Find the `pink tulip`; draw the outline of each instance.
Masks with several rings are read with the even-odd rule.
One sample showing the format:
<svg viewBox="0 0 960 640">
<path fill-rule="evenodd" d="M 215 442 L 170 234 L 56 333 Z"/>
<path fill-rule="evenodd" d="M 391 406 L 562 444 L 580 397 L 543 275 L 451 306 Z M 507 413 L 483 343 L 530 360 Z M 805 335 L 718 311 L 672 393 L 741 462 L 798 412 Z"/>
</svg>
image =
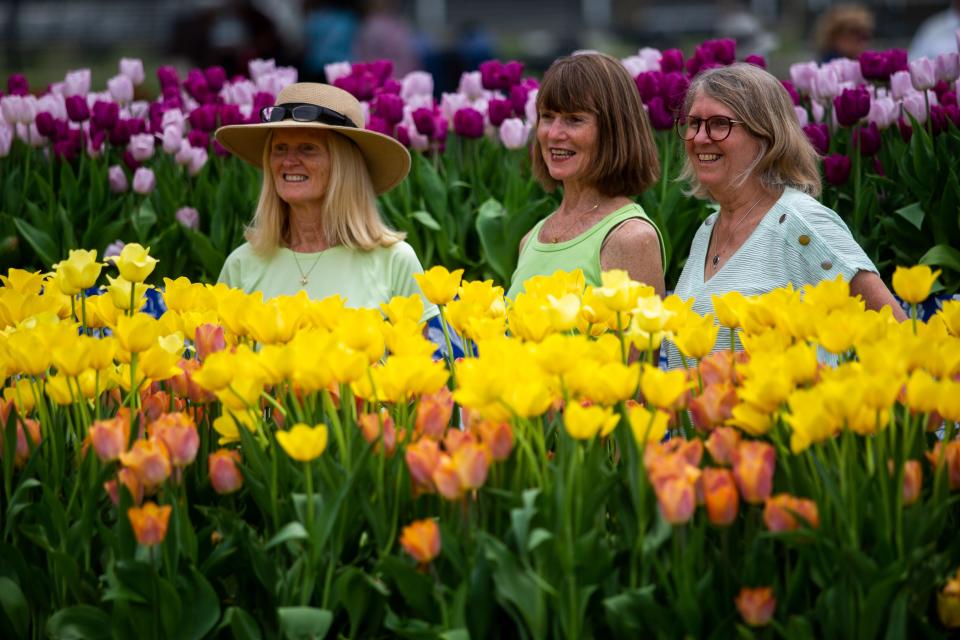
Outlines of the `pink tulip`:
<svg viewBox="0 0 960 640">
<path fill-rule="evenodd" d="M 929 58 L 925 57 L 920 58 L 909 62 L 909 72 L 914 88 L 919 91 L 925 91 L 932 88 L 936 83 L 934 64 Z"/>
<path fill-rule="evenodd" d="M 123 168 L 119 165 L 112 165 L 108 170 L 108 181 L 110 189 L 114 193 L 123 193 L 127 191 L 128 187 L 128 181 Z"/>
<path fill-rule="evenodd" d="M 840 80 L 839 75 L 835 69 L 830 67 L 822 67 L 812 81 L 810 94 L 816 100 L 822 102 L 828 102 L 840 94 Z"/>
<path fill-rule="evenodd" d="M 164 128 L 162 138 L 162 147 L 165 153 L 172 155 L 176 155 L 180 150 L 183 144 L 183 137 L 181 131 L 175 126 L 169 126 Z"/>
<path fill-rule="evenodd" d="M 3 119 L 10 124 L 29 124 L 34 122 L 37 113 L 36 100 L 33 96 L 18 96 L 13 95 L 3 97 L 0 101 L 0 111 L 2 111 Z"/>
<path fill-rule="evenodd" d="M 131 82 L 134 86 L 138 86 L 143 83 L 145 77 L 143 64 L 142 60 L 134 58 L 121 58 L 119 62 L 119 73 L 129 78 Z"/>
<path fill-rule="evenodd" d="M 960 53 L 956 52 L 940 53 L 935 60 L 935 73 L 937 80 L 948 83 L 954 82 L 960 75 Z"/>
<path fill-rule="evenodd" d="M 258 78 L 266 74 L 271 73 L 276 69 L 275 61 L 273 60 L 254 59 L 249 61 L 248 68 L 250 77 L 256 82 Z"/>
<path fill-rule="evenodd" d="M 189 207 L 182 207 L 176 211 L 175 218 L 180 225 L 187 229 L 194 230 L 199 229 L 199 213 L 195 208 Z"/>
<path fill-rule="evenodd" d="M 874 123 L 881 129 L 885 129 L 894 124 L 899 116 L 899 106 L 893 99 L 887 96 L 882 96 L 872 102 L 870 111 L 868 115 L 868 121 Z"/>
<path fill-rule="evenodd" d="M 193 149 L 188 140 L 183 140 L 181 145 L 175 156 L 175 161 L 179 166 L 188 166 L 193 154 Z"/>
<path fill-rule="evenodd" d="M 155 139 L 152 134 L 145 133 L 132 135 L 127 148 L 135 160 L 139 162 L 143 162 L 151 158 L 154 153 Z"/>
<path fill-rule="evenodd" d="M 122 240 L 117 240 L 107 246 L 104 252 L 103 259 L 119 256 L 125 244 Z"/>
<path fill-rule="evenodd" d="M 819 70 L 816 62 L 807 62 L 805 63 L 799 63 L 791 65 L 790 70 L 791 79 L 797 90 L 810 94 L 812 92 L 813 84 Z"/>
<path fill-rule="evenodd" d="M 801 127 L 806 126 L 809 122 L 809 117 L 807 112 L 805 108 L 799 106 L 795 106 L 794 109 L 799 123 Z"/>
<path fill-rule="evenodd" d="M 117 75 L 107 81 L 108 90 L 115 101 L 122 104 L 132 102 L 134 93 L 133 84 L 128 76 L 122 75 Z"/>
<path fill-rule="evenodd" d="M 188 165 L 188 172 L 191 177 L 198 175 L 207 162 L 209 156 L 205 148 L 191 148 L 191 156 Z"/>
<path fill-rule="evenodd" d="M 352 66 L 350 62 L 342 61 L 344 62 L 337 62 L 324 65 L 324 70 L 328 83 L 333 84 L 338 79 L 350 76 L 352 72 Z"/>
<path fill-rule="evenodd" d="M 927 109 L 923 94 L 919 92 L 914 92 L 904 96 L 902 103 L 903 109 L 911 115 L 921 124 L 925 123 L 927 119 Z"/>
<path fill-rule="evenodd" d="M 0 157 L 6 157 L 9 153 L 11 148 L 14 135 L 13 129 L 4 122 L 0 122 Z"/>
<path fill-rule="evenodd" d="M 89 92 L 91 83 L 91 73 L 90 69 L 79 69 L 67 73 L 62 87 L 62 92 L 64 96 L 80 95 L 84 96 Z"/>
<path fill-rule="evenodd" d="M 238 466 L 241 461 L 240 453 L 234 450 L 221 449 L 208 455 L 208 468 L 211 484 L 215 492 L 221 495 L 230 494 L 240 489 L 243 484 L 243 476 Z"/>
<path fill-rule="evenodd" d="M 146 167 L 141 167 L 136 170 L 133 179 L 133 191 L 141 195 L 147 195 L 153 191 L 156 186 L 156 178 L 154 172 L 150 169 Z"/>
<path fill-rule="evenodd" d="M 422 71 L 412 71 L 405 76 L 401 82 L 401 91 L 400 96 L 405 101 L 409 101 L 411 97 L 424 95 L 432 97 L 434 86 L 433 77 L 429 73 Z"/>
<path fill-rule="evenodd" d="M 531 127 L 518 118 L 507 118 L 501 125 L 499 131 L 499 137 L 504 146 L 509 149 L 521 149 L 526 146 L 530 135 Z"/>
<path fill-rule="evenodd" d="M 256 92 L 256 85 L 248 80 L 244 79 L 233 83 L 228 83 L 223 89 L 222 93 L 227 104 L 246 105 L 252 105 L 255 92 Z"/>
<path fill-rule="evenodd" d="M 457 93 L 465 97 L 465 102 L 479 98 L 484 94 L 484 89 L 482 83 L 482 74 L 478 71 L 472 72 L 464 72 L 461 76 L 458 88 Z M 460 108 L 463 104 L 462 103 L 456 107 Z M 448 94 L 444 94 L 444 99 Z M 452 111 L 456 112 L 456 108 Z"/>
</svg>

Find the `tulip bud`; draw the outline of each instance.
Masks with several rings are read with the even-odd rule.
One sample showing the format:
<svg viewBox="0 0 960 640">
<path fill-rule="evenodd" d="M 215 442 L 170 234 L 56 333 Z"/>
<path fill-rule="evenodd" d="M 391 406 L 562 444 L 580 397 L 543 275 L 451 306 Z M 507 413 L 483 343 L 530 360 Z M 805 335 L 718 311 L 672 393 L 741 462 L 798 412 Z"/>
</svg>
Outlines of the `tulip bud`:
<svg viewBox="0 0 960 640">
<path fill-rule="evenodd" d="M 771 587 L 746 588 L 742 588 L 735 601 L 736 606 L 743 619 L 748 625 L 756 627 L 767 625 L 773 617 L 776 606 L 776 600 Z"/>
<path fill-rule="evenodd" d="M 131 82 L 134 86 L 138 86 L 143 83 L 145 76 L 143 63 L 140 59 L 130 58 L 121 58 L 119 62 L 119 73 L 129 78 Z"/>
<path fill-rule="evenodd" d="M 524 124 L 523 121 L 517 118 L 507 118 L 501 125 L 499 131 L 500 140 L 507 149 L 515 150 L 524 148 L 527 144 L 531 129 L 530 125 Z"/>
<path fill-rule="evenodd" d="M 460 136 L 464 138 L 474 139 L 482 137 L 484 132 L 484 122 L 483 115 L 478 111 L 470 107 L 465 107 L 458 110 L 454 115 L 454 131 Z"/>
<path fill-rule="evenodd" d="M 128 150 L 137 162 L 143 162 L 151 158 L 154 152 L 155 140 L 153 135 L 148 133 L 138 134 L 132 136 L 128 144 Z"/>
<path fill-rule="evenodd" d="M 130 523 L 139 544 L 146 546 L 153 546 L 162 543 L 166 535 L 172 507 L 168 505 L 158 506 L 153 502 L 149 502 L 140 507 L 131 507 L 127 512 Z"/>
<path fill-rule="evenodd" d="M 147 195 L 151 193 L 156 186 L 156 180 L 154 172 L 150 169 L 146 167 L 140 167 L 135 171 L 132 185 L 133 191 L 141 195 Z"/>
<path fill-rule="evenodd" d="M 401 534 L 400 543 L 404 550 L 421 565 L 429 563 L 438 556 L 441 550 L 441 539 L 439 527 L 433 519 L 424 519 L 412 523 L 404 528 Z"/>
<path fill-rule="evenodd" d="M 211 484 L 217 494 L 226 495 L 238 491 L 243 485 L 243 476 L 238 466 L 242 461 L 239 452 L 235 450 L 220 449 L 208 455 L 208 467 Z"/>
<path fill-rule="evenodd" d="M 758 441 L 743 441 L 739 445 L 732 455 L 733 463 L 733 472 L 738 487 L 745 501 L 752 504 L 759 504 L 768 498 L 773 489 L 773 479 L 776 463 L 776 454 L 772 445 Z"/>
<path fill-rule="evenodd" d="M 182 207 L 176 211 L 175 218 L 180 225 L 189 230 L 197 230 L 199 227 L 199 213 L 194 207 Z"/>
<path fill-rule="evenodd" d="M 935 70 L 933 61 L 926 57 L 922 57 L 909 62 L 909 73 L 914 88 L 918 91 L 925 91 L 932 88 L 936 83 Z"/>
<path fill-rule="evenodd" d="M 123 193 L 127 191 L 128 187 L 128 181 L 124 169 L 119 165 L 111 165 L 108 170 L 108 181 L 110 189 L 113 193 Z"/>
<path fill-rule="evenodd" d="M 116 75 L 107 82 L 108 89 L 110 94 L 117 103 L 124 104 L 128 104 L 133 100 L 134 92 L 133 84 L 130 78 L 124 75 Z"/>
</svg>

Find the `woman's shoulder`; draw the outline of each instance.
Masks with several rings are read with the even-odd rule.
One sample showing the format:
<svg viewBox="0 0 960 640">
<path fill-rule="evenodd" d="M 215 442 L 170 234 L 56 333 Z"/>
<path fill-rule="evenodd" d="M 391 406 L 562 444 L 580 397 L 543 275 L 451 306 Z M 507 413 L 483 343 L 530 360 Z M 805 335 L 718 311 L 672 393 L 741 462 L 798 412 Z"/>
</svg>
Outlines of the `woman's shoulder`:
<svg viewBox="0 0 960 640">
<path fill-rule="evenodd" d="M 245 242 L 236 248 L 227 256 L 226 261 L 228 263 L 242 262 L 261 261 L 264 257 L 257 253 L 249 242 Z"/>
<path fill-rule="evenodd" d="M 806 232 L 831 235 L 838 233 L 845 235 L 851 235 L 847 226 L 837 213 L 810 195 L 788 187 L 775 205 L 777 217 L 775 227 L 784 235 L 790 236 Z"/>
</svg>

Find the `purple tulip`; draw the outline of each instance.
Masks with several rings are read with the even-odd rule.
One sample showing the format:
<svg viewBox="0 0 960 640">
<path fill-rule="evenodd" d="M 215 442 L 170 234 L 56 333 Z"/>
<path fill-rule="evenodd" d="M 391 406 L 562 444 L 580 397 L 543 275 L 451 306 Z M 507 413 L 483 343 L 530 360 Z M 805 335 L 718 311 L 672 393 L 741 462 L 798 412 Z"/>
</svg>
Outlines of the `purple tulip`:
<svg viewBox="0 0 960 640">
<path fill-rule="evenodd" d="M 376 96 L 371 104 L 371 113 L 385 120 L 391 127 L 400 122 L 403 118 L 404 101 L 397 95 L 389 93 L 383 93 Z"/>
<path fill-rule="evenodd" d="M 470 107 L 465 107 L 458 110 L 454 115 L 454 130 L 456 134 L 464 138 L 476 139 L 482 137 L 484 133 L 484 119 L 482 114 L 478 111 Z"/>
<path fill-rule="evenodd" d="M 932 89 L 936 95 L 938 104 L 942 102 L 942 96 L 946 93 L 951 91 L 953 84 L 940 80 L 939 79 Z"/>
<path fill-rule="evenodd" d="M 858 147 L 862 156 L 866 157 L 870 157 L 876 154 L 880 149 L 882 142 L 881 134 L 876 124 L 872 122 L 854 132 L 853 141 L 854 147 Z"/>
<path fill-rule="evenodd" d="M 513 106 L 511 101 L 494 98 L 488 102 L 488 117 L 492 125 L 498 127 L 512 114 Z"/>
<path fill-rule="evenodd" d="M 251 119 L 256 122 L 259 118 L 260 111 L 265 107 L 274 105 L 275 99 L 273 95 L 265 92 L 256 92 L 253 97 L 253 103 L 251 114 Z"/>
<path fill-rule="evenodd" d="M 823 159 L 825 180 L 830 184 L 836 186 L 844 185 L 849 179 L 851 168 L 851 161 L 848 156 L 841 154 L 832 154 L 827 156 Z"/>
<path fill-rule="evenodd" d="M 129 141 L 132 131 L 131 132 L 129 121 L 125 119 L 117 119 L 113 127 L 109 131 L 109 139 L 112 146 L 119 147 L 125 146 Z"/>
<path fill-rule="evenodd" d="M 123 168 L 119 165 L 111 165 L 108 170 L 108 182 L 110 190 L 114 193 L 123 193 L 127 191 L 128 187 L 128 182 L 126 174 Z"/>
<path fill-rule="evenodd" d="M 938 100 L 941 106 L 958 106 L 958 101 L 956 92 L 952 91 L 946 91 L 939 95 Z"/>
<path fill-rule="evenodd" d="M 13 73 L 7 79 L 7 93 L 11 95 L 23 96 L 29 94 L 29 84 L 27 79 L 23 74 Z"/>
<path fill-rule="evenodd" d="M 57 137 L 57 133 L 56 118 L 50 113 L 45 111 L 37 114 L 35 120 L 37 131 L 43 136 L 54 141 Z"/>
<path fill-rule="evenodd" d="M 637 74 L 634 80 L 643 103 L 647 104 L 655 97 L 661 95 L 661 80 L 664 74 L 657 71 L 648 71 Z"/>
<path fill-rule="evenodd" d="M 407 126 L 403 125 L 398 125 L 396 128 L 396 139 L 402 144 L 406 147 L 411 147 L 411 141 L 409 133 Z"/>
<path fill-rule="evenodd" d="M 923 57 L 909 62 L 909 74 L 914 88 L 918 91 L 925 91 L 934 87 L 936 83 L 935 70 L 933 61 L 926 57 Z"/>
<path fill-rule="evenodd" d="M 199 227 L 200 218 L 199 213 L 196 208 L 184 206 L 179 209 L 175 212 L 175 218 L 178 223 L 185 228 L 191 230 L 197 230 Z"/>
<path fill-rule="evenodd" d="M 829 130 L 826 124 L 808 124 L 802 128 L 808 139 L 819 155 L 824 156 L 828 153 L 829 147 Z"/>
<path fill-rule="evenodd" d="M 720 39 L 704 41 L 703 46 L 709 47 L 712 52 L 712 60 L 723 65 L 730 65 L 735 61 L 736 55 L 736 41 L 730 38 L 724 38 Z"/>
<path fill-rule="evenodd" d="M 403 86 L 398 80 L 389 77 L 376 91 L 377 94 L 385 93 L 400 96 Z"/>
<path fill-rule="evenodd" d="M 859 61 L 862 75 L 866 80 L 887 81 L 892 73 L 887 56 L 885 52 L 875 51 L 870 50 L 862 52 L 859 57 Z"/>
<path fill-rule="evenodd" d="M 447 119 L 440 114 L 435 114 L 434 119 L 433 133 L 430 137 L 432 140 L 442 147 L 444 146 L 449 130 L 449 123 Z"/>
<path fill-rule="evenodd" d="M 131 118 L 126 121 L 130 131 L 131 135 L 137 134 L 141 134 L 147 132 L 147 123 L 144 119 L 138 118 Z"/>
<path fill-rule="evenodd" d="M 225 104 L 219 106 L 219 116 L 221 125 L 225 126 L 228 125 L 240 124 L 244 122 L 244 118 L 240 110 L 239 105 L 231 104 Z"/>
<path fill-rule="evenodd" d="M 651 124 L 656 130 L 668 130 L 672 128 L 675 120 L 673 112 L 667 107 L 663 98 L 659 96 L 655 96 L 646 104 Z"/>
<path fill-rule="evenodd" d="M 91 129 L 87 145 L 87 150 L 88 154 L 94 157 L 99 157 L 102 150 L 103 144 L 106 138 L 106 132 L 101 130 L 95 130 Z"/>
<path fill-rule="evenodd" d="M 367 130 L 374 131 L 388 136 L 392 135 L 393 126 L 385 119 L 379 116 L 371 115 L 368 120 L 366 127 Z"/>
<path fill-rule="evenodd" d="M 70 120 L 74 122 L 83 122 L 89 119 L 90 115 L 90 111 L 85 97 L 78 96 L 70 96 L 65 99 L 65 104 L 67 113 Z"/>
<path fill-rule="evenodd" d="M 911 125 L 906 122 L 904 118 L 900 117 L 897 122 L 899 131 L 901 138 L 905 143 L 909 143 L 912 137 L 913 130 Z"/>
<path fill-rule="evenodd" d="M 503 64 L 498 60 L 489 60 L 482 62 L 479 66 L 479 70 L 481 75 L 482 87 L 488 90 L 496 90 L 500 88 L 501 78 L 503 74 Z"/>
<path fill-rule="evenodd" d="M 513 86 L 520 82 L 524 71 L 524 63 L 515 60 L 511 60 L 503 65 L 503 72 L 504 76 L 502 88 L 505 92 Z"/>
<path fill-rule="evenodd" d="M 184 83 L 184 87 L 190 96 L 198 102 L 202 104 L 209 102 L 211 97 L 211 92 L 205 74 L 199 69 L 193 69 L 188 74 L 187 78 Z"/>
<path fill-rule="evenodd" d="M 417 108 L 412 114 L 412 118 L 415 126 L 418 133 L 425 136 L 432 137 L 435 123 L 433 110 L 425 108 Z"/>
<path fill-rule="evenodd" d="M 141 163 L 137 160 L 129 150 L 126 150 L 122 153 L 121 158 L 124 164 L 131 172 L 135 172 L 141 167 Z"/>
<path fill-rule="evenodd" d="M 177 70 L 171 66 L 160 66 L 157 71 L 157 76 L 161 87 L 178 87 L 180 83 Z"/>
<path fill-rule="evenodd" d="M 661 79 L 661 94 L 664 99 L 666 108 L 675 113 L 681 109 L 689 87 L 689 80 L 681 73 L 677 72 L 665 73 Z"/>
<path fill-rule="evenodd" d="M 164 101 L 176 102 L 178 105 L 182 103 L 181 91 L 179 85 L 167 85 L 162 87 L 161 93 Z"/>
<path fill-rule="evenodd" d="M 214 131 L 217 127 L 217 116 L 220 109 L 214 104 L 205 104 L 193 110 L 189 115 L 189 121 L 193 129 L 208 132 Z"/>
<path fill-rule="evenodd" d="M 221 66 L 217 65 L 208 67 L 204 71 L 205 80 L 210 91 L 214 93 L 218 93 L 225 83 L 227 78 L 225 69 Z"/>
<path fill-rule="evenodd" d="M 909 70 L 908 57 L 908 52 L 903 49 L 890 49 L 885 52 L 887 56 L 888 66 L 890 73 L 893 73 L 899 71 Z"/>
<path fill-rule="evenodd" d="M 744 60 L 745 63 L 752 64 L 761 68 L 766 69 L 767 65 L 765 58 L 760 55 L 752 54 L 745 57 Z"/>
<path fill-rule="evenodd" d="M 379 59 L 369 63 L 368 68 L 369 72 L 377 79 L 377 86 L 381 85 L 391 77 L 393 72 L 394 64 L 390 59 Z"/>
<path fill-rule="evenodd" d="M 842 93 L 834 99 L 834 107 L 838 123 L 843 126 L 852 126 L 867 116 L 870 110 L 871 99 L 869 92 L 863 87 L 854 89 L 844 89 Z"/>
<path fill-rule="evenodd" d="M 104 251 L 103 255 L 104 259 L 119 256 L 125 245 L 124 241 L 117 240 L 112 243 L 108 245 Z"/>
<path fill-rule="evenodd" d="M 684 56 L 682 50 L 673 48 L 665 50 L 661 53 L 660 64 L 660 69 L 662 73 L 677 72 L 682 72 L 684 68 Z"/>
<path fill-rule="evenodd" d="M 147 195 L 153 191 L 156 186 L 156 179 L 153 171 L 146 167 L 140 167 L 135 171 L 132 183 L 133 191 L 141 195 Z"/>
<path fill-rule="evenodd" d="M 794 105 L 799 106 L 801 103 L 799 94 L 797 90 L 792 82 L 788 80 L 781 80 L 781 83 L 789 95 Z"/>
<path fill-rule="evenodd" d="M 205 148 L 209 145 L 210 139 L 210 134 L 204 130 L 194 129 L 188 133 L 187 139 L 191 147 L 198 148 Z"/>
<path fill-rule="evenodd" d="M 93 105 L 92 116 L 92 123 L 98 128 L 104 130 L 109 130 L 114 128 L 118 120 L 119 114 L 119 105 L 113 102 L 97 100 Z"/>
<path fill-rule="evenodd" d="M 511 87 L 509 97 L 513 109 L 513 113 L 518 117 L 524 117 L 525 113 L 526 105 L 531 88 L 522 83 Z"/>
</svg>

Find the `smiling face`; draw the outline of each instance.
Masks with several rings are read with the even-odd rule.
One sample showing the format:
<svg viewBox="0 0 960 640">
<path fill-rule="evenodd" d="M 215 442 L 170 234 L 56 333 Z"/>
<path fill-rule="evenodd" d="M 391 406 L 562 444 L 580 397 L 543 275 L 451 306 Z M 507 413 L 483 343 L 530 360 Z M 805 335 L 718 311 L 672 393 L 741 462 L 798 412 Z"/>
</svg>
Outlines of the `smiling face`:
<svg viewBox="0 0 960 640">
<path fill-rule="evenodd" d="M 747 170 L 757 157 L 760 151 L 760 143 L 740 124 L 732 126 L 728 138 L 718 142 L 711 140 L 707 135 L 705 124 L 701 123 L 700 129 L 692 140 L 685 141 L 685 147 L 689 160 L 699 182 L 711 192 L 715 197 L 733 188 L 733 182 Z M 714 116 L 725 116 L 733 120 L 741 120 L 729 107 L 717 100 L 700 93 L 692 101 L 687 115 L 704 119 Z"/>
<path fill-rule="evenodd" d="M 326 139 L 327 133 L 316 129 L 300 129 L 291 128 L 276 130 L 273 135 L 270 148 L 270 169 L 278 196 L 290 206 L 322 206 L 324 196 L 329 182 L 331 160 Z"/>
<path fill-rule="evenodd" d="M 585 112 L 566 113 L 543 109 L 539 115 L 537 130 L 538 145 L 550 176 L 555 180 L 562 182 L 576 182 L 588 173 L 590 163 L 595 157 L 598 134 L 597 119 L 595 115 Z"/>
</svg>

